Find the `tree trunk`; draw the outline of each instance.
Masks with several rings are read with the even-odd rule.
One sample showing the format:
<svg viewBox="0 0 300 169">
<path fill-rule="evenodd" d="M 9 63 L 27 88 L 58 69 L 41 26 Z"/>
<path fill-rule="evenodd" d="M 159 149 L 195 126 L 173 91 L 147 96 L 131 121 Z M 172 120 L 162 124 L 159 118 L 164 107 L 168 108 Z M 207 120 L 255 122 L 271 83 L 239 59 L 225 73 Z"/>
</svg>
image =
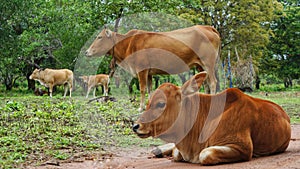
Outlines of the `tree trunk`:
<svg viewBox="0 0 300 169">
<path fill-rule="evenodd" d="M 7 91 L 11 91 L 13 86 L 14 85 L 10 82 L 9 81 L 5 82 L 6 89 Z"/>
<path fill-rule="evenodd" d="M 261 83 L 259 76 L 256 76 L 256 82 L 255 80 L 256 88 L 256 89 L 260 89 L 260 81 Z"/>
<path fill-rule="evenodd" d="M 155 88 L 156 90 L 159 86 L 159 81 L 160 77 L 158 76 L 154 76 L 155 84 Z"/>
<path fill-rule="evenodd" d="M 29 76 L 32 74 L 28 73 L 27 72 L 26 77 L 28 85 L 28 90 L 36 91 L 35 90 L 35 81 L 30 79 L 29 80 Z"/>
<path fill-rule="evenodd" d="M 4 81 L 6 88 L 7 91 L 11 91 L 15 83 L 15 82 L 18 77 L 15 77 L 14 79 L 13 75 L 11 75 L 7 74 L 4 80 Z"/>
</svg>

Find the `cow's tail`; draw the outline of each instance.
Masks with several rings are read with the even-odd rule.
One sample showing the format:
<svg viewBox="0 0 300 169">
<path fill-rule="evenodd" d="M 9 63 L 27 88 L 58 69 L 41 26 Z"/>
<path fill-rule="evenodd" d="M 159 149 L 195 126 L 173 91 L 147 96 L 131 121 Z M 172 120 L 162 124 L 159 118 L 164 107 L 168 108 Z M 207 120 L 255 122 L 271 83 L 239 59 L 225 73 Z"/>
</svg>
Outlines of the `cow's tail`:
<svg viewBox="0 0 300 169">
<path fill-rule="evenodd" d="M 110 76 L 108 74 L 107 79 L 108 77 L 107 84 L 108 86 L 110 82 Z"/>
<path fill-rule="evenodd" d="M 75 82 L 76 80 L 74 76 L 74 73 L 72 71 L 71 81 L 72 79 L 72 92 L 76 90 L 76 83 Z"/>
<path fill-rule="evenodd" d="M 217 59 L 216 57 L 215 72 L 215 76 L 217 80 L 216 88 L 216 92 L 220 91 L 220 84 L 218 70 L 218 65 L 220 65 L 219 63 L 221 59 L 221 48 L 222 46 L 221 41 L 220 39 L 218 50 Z"/>
</svg>

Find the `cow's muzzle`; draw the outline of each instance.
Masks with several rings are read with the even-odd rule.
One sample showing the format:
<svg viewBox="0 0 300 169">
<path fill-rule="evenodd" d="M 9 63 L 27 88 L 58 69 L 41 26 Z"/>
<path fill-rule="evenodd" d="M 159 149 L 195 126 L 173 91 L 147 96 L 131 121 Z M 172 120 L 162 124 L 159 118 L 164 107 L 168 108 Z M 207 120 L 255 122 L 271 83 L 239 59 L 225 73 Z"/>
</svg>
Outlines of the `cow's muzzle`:
<svg viewBox="0 0 300 169">
<path fill-rule="evenodd" d="M 138 137 L 142 138 L 146 138 L 150 136 L 149 134 L 150 132 L 146 130 L 147 131 L 141 131 L 140 128 L 141 130 L 141 125 L 139 124 L 134 124 L 132 127 L 133 131 L 137 134 Z"/>
<path fill-rule="evenodd" d="M 89 58 L 90 55 L 88 50 L 85 51 L 85 56 L 88 56 Z"/>
<path fill-rule="evenodd" d="M 138 124 L 134 124 L 132 127 L 133 130 L 136 134 L 138 129 L 139 129 L 140 125 Z"/>
</svg>

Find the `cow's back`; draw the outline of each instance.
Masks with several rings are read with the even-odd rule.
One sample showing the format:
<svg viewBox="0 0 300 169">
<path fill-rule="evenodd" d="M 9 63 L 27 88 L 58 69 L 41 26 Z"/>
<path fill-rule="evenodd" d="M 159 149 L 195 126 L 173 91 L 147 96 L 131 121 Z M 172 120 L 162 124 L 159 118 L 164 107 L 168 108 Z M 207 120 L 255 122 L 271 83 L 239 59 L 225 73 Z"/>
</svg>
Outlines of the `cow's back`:
<svg viewBox="0 0 300 169">
<path fill-rule="evenodd" d="M 196 26 L 180 29 L 169 32 L 165 32 L 161 33 L 174 38 L 181 41 L 188 46 L 193 48 L 193 50 L 196 50 L 200 47 L 195 46 L 195 44 L 197 45 L 201 45 L 199 42 L 203 43 L 201 44 L 206 44 L 206 43 L 213 46 L 216 49 L 218 49 L 221 41 L 220 36 L 220 35 L 216 29 L 210 26 L 196 25 Z"/>
<path fill-rule="evenodd" d="M 71 83 L 72 85 L 73 79 L 73 72 L 71 70 L 67 69 L 45 69 L 45 79 L 47 79 L 47 81 L 51 82 L 55 85 L 62 85 L 66 83 Z"/>
<path fill-rule="evenodd" d="M 99 75 L 95 75 L 97 76 L 97 80 L 99 80 L 96 82 L 103 84 L 109 83 L 108 82 L 108 77 L 109 79 L 108 75 L 104 74 L 97 74 Z"/>
<path fill-rule="evenodd" d="M 237 89 L 229 89 L 223 92 L 226 96 L 226 101 L 221 118 L 216 129 L 209 139 L 209 143 L 213 145 L 225 145 L 230 143 L 235 144 L 239 144 L 239 142 L 243 142 L 252 147 L 253 145 L 253 156 L 259 156 L 268 155 L 285 151 L 289 143 L 291 135 L 290 121 L 288 116 L 280 106 L 272 102 L 265 100 L 254 98 L 243 93 Z M 245 147 L 242 151 L 249 151 Z M 223 104 L 218 104 L 219 106 Z"/>
</svg>

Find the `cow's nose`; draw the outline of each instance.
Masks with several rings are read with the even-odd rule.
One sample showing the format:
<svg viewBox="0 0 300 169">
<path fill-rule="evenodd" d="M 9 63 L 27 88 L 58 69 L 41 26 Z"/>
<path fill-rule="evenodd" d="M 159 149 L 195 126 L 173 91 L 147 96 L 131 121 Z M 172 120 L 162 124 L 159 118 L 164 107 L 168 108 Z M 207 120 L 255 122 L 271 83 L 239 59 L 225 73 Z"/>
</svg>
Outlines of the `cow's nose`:
<svg viewBox="0 0 300 169">
<path fill-rule="evenodd" d="M 137 132 L 138 128 L 139 130 L 140 125 L 138 124 L 134 124 L 132 128 L 134 132 Z"/>
<path fill-rule="evenodd" d="M 86 56 L 88 56 L 88 50 L 86 50 L 85 53 Z"/>
</svg>

